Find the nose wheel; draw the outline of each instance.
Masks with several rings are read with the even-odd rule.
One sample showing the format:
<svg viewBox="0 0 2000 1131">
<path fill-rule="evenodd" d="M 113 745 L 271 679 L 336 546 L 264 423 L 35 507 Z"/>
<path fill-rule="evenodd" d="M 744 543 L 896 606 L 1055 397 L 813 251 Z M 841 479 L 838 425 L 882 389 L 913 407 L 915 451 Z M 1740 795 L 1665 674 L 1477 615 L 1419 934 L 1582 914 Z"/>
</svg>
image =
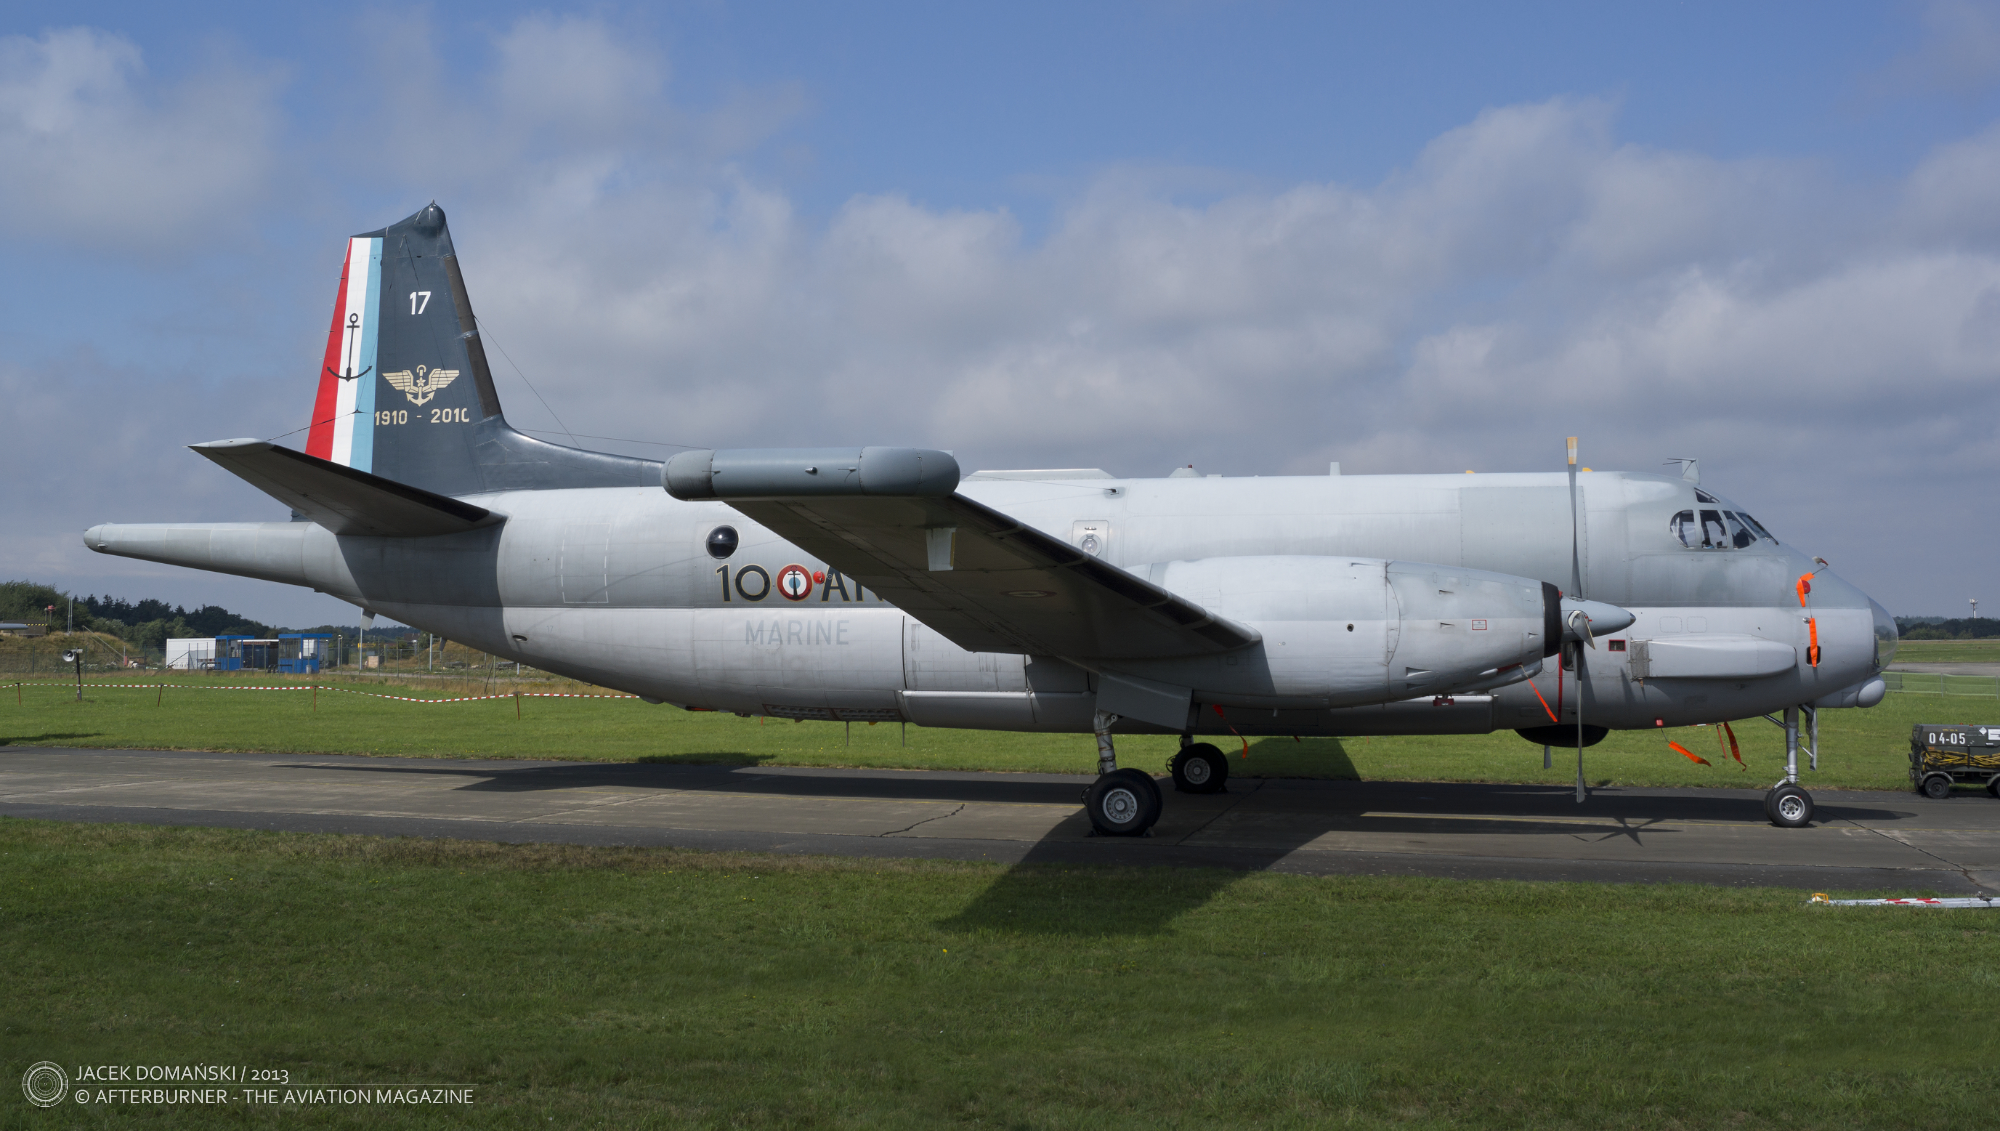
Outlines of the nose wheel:
<svg viewBox="0 0 2000 1131">
<path fill-rule="evenodd" d="M 1815 809 L 1813 801 L 1808 792 L 1796 784 L 1787 782 L 1774 787 L 1767 795 L 1765 802 L 1765 810 L 1772 823 L 1778 827 L 1791 828 L 1804 827 L 1810 823 Z"/>
</svg>

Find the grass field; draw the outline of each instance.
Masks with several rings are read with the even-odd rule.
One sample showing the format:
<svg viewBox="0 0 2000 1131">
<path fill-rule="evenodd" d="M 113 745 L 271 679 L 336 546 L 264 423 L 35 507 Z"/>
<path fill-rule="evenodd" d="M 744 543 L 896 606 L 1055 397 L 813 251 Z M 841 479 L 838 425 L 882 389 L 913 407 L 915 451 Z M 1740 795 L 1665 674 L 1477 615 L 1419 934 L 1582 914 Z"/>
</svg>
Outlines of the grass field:
<svg viewBox="0 0 2000 1131">
<path fill-rule="evenodd" d="M 294 1084 L 474 1085 L 476 1108 L 366 1114 L 338 1109 L 34 1109 L 0 1100 L 2 1127 L 284 1124 L 291 1126 L 794 1127 L 1935 1127 L 1991 1124 L 2000 1036 L 1989 1017 L 2000 922 L 1983 913 L 1811 907 L 1795 892 L 972 865 L 397 840 L 0 820 L 0 943 L 8 957 L 8 992 L 0 997 L 0 1061 L 17 1074 L 29 1063 L 224 1063 L 287 1069 Z"/>
<path fill-rule="evenodd" d="M 215 690 L 250 685 L 200 677 L 170 683 L 164 692 L 88 686 L 82 703 L 62 684 L 0 685 L 0 744 L 429 756 L 754 763 L 1086 773 L 1095 764 L 1088 736 L 1016 734 L 874 725 L 748 719 L 648 705 L 633 699 L 531 699 L 507 700 L 425 705 L 330 692 Z M 1225 736 L 1236 775 L 1454 781 L 1563 782 L 1574 780 L 1574 750 L 1556 749 L 1553 769 L 1542 770 L 1542 750 L 1505 731 L 1485 736 L 1251 740 L 1247 757 Z M 1735 726 L 1748 770 L 1727 759 L 1711 727 L 1616 733 L 1586 752 L 1586 774 L 1594 784 L 1767 786 L 1782 766 L 1782 733 L 1754 719 Z M 1916 722 L 2000 722 L 2000 705 L 1992 700 L 1894 693 L 1877 708 L 1823 713 L 1821 771 L 1808 777 L 1811 788 L 1905 789 L 1909 727 Z M 1169 736 L 1127 736 L 1119 739 L 1120 763 L 1161 773 L 1178 742 Z M 437 694 L 387 682 L 341 684 L 408 695 Z M 1714 764 L 1697 766 L 1667 746 L 1670 738 Z M 443 690 L 477 692 L 478 683 Z"/>
</svg>

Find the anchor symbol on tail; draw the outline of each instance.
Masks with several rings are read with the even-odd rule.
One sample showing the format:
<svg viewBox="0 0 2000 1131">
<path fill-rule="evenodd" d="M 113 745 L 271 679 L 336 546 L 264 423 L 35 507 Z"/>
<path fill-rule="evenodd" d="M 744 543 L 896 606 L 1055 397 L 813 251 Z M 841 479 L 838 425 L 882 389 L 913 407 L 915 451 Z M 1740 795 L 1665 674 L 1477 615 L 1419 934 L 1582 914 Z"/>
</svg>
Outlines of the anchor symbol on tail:
<svg viewBox="0 0 2000 1131">
<path fill-rule="evenodd" d="M 347 320 L 346 330 L 347 336 L 346 350 L 347 358 L 346 372 L 338 372 L 328 366 L 326 371 L 341 380 L 352 380 L 365 375 L 373 366 L 367 367 L 356 373 L 353 368 L 355 345 L 355 336 L 360 326 L 360 314 L 350 313 Z"/>
</svg>

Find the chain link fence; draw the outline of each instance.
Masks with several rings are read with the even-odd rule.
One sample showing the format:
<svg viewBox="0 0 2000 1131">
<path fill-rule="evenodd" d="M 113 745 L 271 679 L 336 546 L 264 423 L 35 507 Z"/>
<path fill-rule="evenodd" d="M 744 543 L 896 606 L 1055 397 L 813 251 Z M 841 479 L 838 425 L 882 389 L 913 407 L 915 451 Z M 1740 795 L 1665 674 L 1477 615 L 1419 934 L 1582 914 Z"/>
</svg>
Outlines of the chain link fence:
<svg viewBox="0 0 2000 1131">
<path fill-rule="evenodd" d="M 146 649 L 105 633 L 57 633 L 41 637 L 0 637 L 0 684 L 66 682 L 81 676 L 86 685 L 135 679 L 176 684 L 288 684 L 410 690 L 429 696 L 489 696 L 497 694 L 599 694 L 610 690 L 536 669 L 454 642 L 425 640 L 415 643 L 371 640 L 359 656 L 351 638 L 338 649 L 343 664 L 328 663 L 316 674 L 289 675 L 254 667 L 222 672 L 198 663 L 187 669 L 168 668 L 169 657 L 158 649 Z M 65 658 L 65 652 L 81 652 L 81 664 Z"/>
<path fill-rule="evenodd" d="M 2000 698 L 2000 678 L 1977 676 L 1888 671 L 1881 674 L 1890 692 L 1970 697 Z"/>
</svg>

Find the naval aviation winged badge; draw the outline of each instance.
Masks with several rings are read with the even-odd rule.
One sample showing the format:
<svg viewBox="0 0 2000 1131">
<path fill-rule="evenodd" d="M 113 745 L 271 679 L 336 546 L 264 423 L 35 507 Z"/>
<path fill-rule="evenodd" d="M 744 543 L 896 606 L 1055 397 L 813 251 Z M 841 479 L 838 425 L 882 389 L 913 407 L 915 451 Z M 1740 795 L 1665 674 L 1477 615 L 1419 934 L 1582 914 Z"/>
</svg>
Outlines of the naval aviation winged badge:
<svg viewBox="0 0 2000 1131">
<path fill-rule="evenodd" d="M 458 370 L 429 369 L 419 364 L 413 372 L 408 370 L 382 373 L 383 377 L 396 389 L 406 394 L 411 403 L 421 406 L 449 385 L 458 375 Z"/>
</svg>

